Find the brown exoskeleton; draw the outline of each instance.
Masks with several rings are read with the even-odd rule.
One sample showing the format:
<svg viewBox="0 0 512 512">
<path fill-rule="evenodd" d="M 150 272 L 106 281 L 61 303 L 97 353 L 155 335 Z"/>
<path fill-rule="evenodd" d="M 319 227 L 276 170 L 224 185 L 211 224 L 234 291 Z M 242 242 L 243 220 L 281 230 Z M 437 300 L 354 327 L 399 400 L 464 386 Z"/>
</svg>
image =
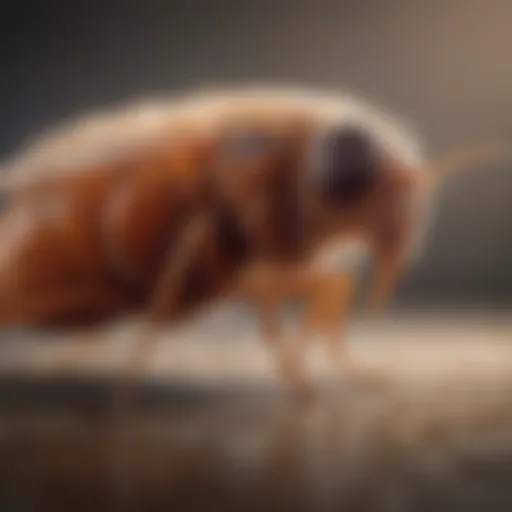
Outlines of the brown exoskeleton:
<svg viewBox="0 0 512 512">
<path fill-rule="evenodd" d="M 343 99 L 328 99 L 286 91 L 242 91 L 193 97 L 166 108 L 149 111 L 149 115 L 115 116 L 94 122 L 81 132 L 64 132 L 25 154 L 5 176 L 3 186 L 12 190 L 11 202 L 0 220 L 3 253 L 0 262 L 0 324 L 66 327 L 97 324 L 121 315 L 143 313 L 149 321 L 126 372 L 125 384 L 132 382 L 163 324 L 181 320 L 210 302 L 235 294 L 246 298 L 260 310 L 267 338 L 280 339 L 275 315 L 280 302 L 295 294 L 312 298 L 301 339 L 307 340 L 311 321 L 332 331 L 341 314 L 346 317 L 355 284 L 353 275 L 324 268 L 322 258 L 329 245 L 356 239 L 376 254 L 377 270 L 371 302 L 384 305 L 407 264 L 433 178 L 407 132 L 360 103 Z M 282 361 L 286 375 L 300 391 L 308 387 L 302 364 L 303 341 Z M 338 344 L 330 344 L 338 358 Z"/>
</svg>

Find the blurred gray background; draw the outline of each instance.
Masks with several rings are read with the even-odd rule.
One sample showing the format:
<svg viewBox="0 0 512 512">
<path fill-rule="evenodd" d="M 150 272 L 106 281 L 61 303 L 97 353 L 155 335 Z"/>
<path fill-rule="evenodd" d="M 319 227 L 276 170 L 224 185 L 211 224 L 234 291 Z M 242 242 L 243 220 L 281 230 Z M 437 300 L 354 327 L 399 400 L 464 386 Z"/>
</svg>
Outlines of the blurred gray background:
<svg viewBox="0 0 512 512">
<path fill-rule="evenodd" d="M 424 136 L 432 153 L 476 139 L 512 134 L 512 3 L 508 0 L 179 0 L 87 0 L 47 0 L 39 2 L 4 1 L 1 15 L 0 156 L 7 157 L 18 145 L 44 128 L 87 111 L 134 99 L 165 95 L 189 86 L 253 81 L 295 83 L 347 89 L 374 99 L 410 120 Z M 401 307 L 441 308 L 478 306 L 495 309 L 512 305 L 512 165 L 500 164 L 459 180 L 443 191 L 439 201 L 440 210 L 423 259 L 402 287 L 397 304 Z"/>
</svg>

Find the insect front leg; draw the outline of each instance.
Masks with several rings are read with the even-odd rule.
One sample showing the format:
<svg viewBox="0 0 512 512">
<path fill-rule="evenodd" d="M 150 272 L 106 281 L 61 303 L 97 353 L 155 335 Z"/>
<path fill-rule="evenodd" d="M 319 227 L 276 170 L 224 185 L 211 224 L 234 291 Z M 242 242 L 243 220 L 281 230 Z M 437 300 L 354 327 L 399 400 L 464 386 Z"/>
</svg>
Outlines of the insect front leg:
<svg viewBox="0 0 512 512">
<path fill-rule="evenodd" d="M 303 299 L 310 294 L 311 280 L 312 275 L 301 269 L 267 265 L 252 268 L 245 278 L 241 286 L 241 295 L 252 307 L 258 319 L 263 341 L 267 344 L 275 358 L 278 370 L 283 381 L 290 385 L 295 392 L 302 394 L 309 391 L 309 385 L 302 359 L 299 355 L 300 350 L 295 341 L 290 345 L 284 335 L 280 317 L 281 307 L 292 300 L 298 298 Z"/>
<path fill-rule="evenodd" d="M 293 390 L 300 396 L 308 398 L 314 393 L 312 381 L 307 371 L 306 354 L 313 336 L 316 325 L 316 314 L 308 306 L 300 324 L 298 333 L 287 343 L 282 343 L 279 358 L 280 368 L 284 379 L 291 384 Z M 282 287 L 281 303 L 298 298 L 309 302 L 317 286 L 317 275 L 305 269 L 295 269 L 286 281 L 286 286 Z M 280 282 L 277 279 L 276 284 Z"/>
<path fill-rule="evenodd" d="M 407 253 L 400 246 L 392 249 L 383 248 L 385 249 L 377 248 L 377 265 L 370 294 L 370 306 L 375 312 L 379 313 L 385 311 L 393 298 L 397 288 L 408 267 L 408 262 L 406 257 Z"/>
<path fill-rule="evenodd" d="M 341 272 L 337 273 L 328 273 L 318 276 L 307 305 L 307 311 L 303 318 L 301 330 L 307 332 L 315 329 L 322 337 L 329 356 L 337 367 L 343 371 L 350 371 L 353 365 L 346 343 L 347 331 L 357 284 L 356 277 L 350 272 Z"/>
<path fill-rule="evenodd" d="M 374 386 L 379 386 L 384 383 L 381 375 L 373 369 L 367 367 L 361 362 L 355 360 L 348 350 L 348 329 L 357 288 L 357 276 L 353 270 L 335 273 L 327 273 L 316 275 L 308 300 L 306 310 L 301 320 L 298 343 L 303 346 L 307 345 L 315 334 L 319 334 L 325 346 L 328 355 L 336 370 L 350 378 Z"/>
</svg>

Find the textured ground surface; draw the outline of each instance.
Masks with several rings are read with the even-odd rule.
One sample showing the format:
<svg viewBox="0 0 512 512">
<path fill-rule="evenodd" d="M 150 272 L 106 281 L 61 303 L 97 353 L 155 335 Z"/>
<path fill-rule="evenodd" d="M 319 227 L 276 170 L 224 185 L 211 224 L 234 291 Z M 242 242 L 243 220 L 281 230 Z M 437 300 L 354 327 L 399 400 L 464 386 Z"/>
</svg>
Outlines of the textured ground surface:
<svg viewBox="0 0 512 512">
<path fill-rule="evenodd" d="M 356 324 L 351 333 L 351 355 L 357 363 L 374 369 L 384 380 L 377 385 L 333 374 L 321 350 L 311 353 L 311 365 L 322 392 L 318 400 L 306 406 L 289 400 L 272 371 L 271 361 L 253 330 L 227 317 L 210 319 L 199 326 L 174 333 L 156 351 L 139 397 L 137 412 L 121 427 L 109 428 L 106 421 L 112 378 L 129 347 L 129 330 L 76 357 L 78 346 L 35 342 L 3 343 L 0 389 L 0 510 L 83 510 L 119 509 L 156 510 L 510 510 L 512 506 L 512 317 L 467 315 Z"/>
</svg>

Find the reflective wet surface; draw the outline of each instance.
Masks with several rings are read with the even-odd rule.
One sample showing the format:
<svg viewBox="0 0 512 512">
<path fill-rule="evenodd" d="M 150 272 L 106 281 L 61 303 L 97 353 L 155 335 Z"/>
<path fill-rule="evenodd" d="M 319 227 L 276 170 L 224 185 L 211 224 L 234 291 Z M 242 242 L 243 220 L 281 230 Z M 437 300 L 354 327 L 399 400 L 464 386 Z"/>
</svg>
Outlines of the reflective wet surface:
<svg viewBox="0 0 512 512">
<path fill-rule="evenodd" d="M 354 333 L 353 357 L 376 371 L 383 378 L 377 381 L 327 377 L 327 370 L 318 369 L 319 394 L 316 400 L 305 404 L 292 400 L 273 378 L 262 348 L 253 339 L 238 345 L 226 340 L 218 345 L 198 342 L 193 348 L 164 347 L 144 381 L 132 414 L 120 425 L 109 422 L 109 406 L 114 380 L 108 371 L 92 371 L 94 364 L 75 372 L 28 372 L 28 365 L 4 374 L 0 382 L 0 510 L 369 510 L 397 511 L 510 510 L 512 506 L 512 357 L 508 322 L 466 322 L 439 324 L 404 324 L 359 330 Z M 219 357 L 208 364 L 198 363 L 215 352 Z"/>
</svg>

